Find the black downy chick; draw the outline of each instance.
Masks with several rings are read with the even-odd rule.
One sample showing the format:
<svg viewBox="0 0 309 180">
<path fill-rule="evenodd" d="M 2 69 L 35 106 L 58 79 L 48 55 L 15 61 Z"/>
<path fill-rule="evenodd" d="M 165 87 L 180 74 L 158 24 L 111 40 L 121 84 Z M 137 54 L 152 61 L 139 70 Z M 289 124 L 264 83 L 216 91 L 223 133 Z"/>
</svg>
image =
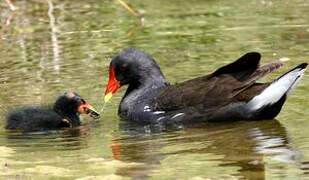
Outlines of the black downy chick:
<svg viewBox="0 0 309 180">
<path fill-rule="evenodd" d="M 7 114 L 6 120 L 7 120 L 5 129 L 28 131 L 32 131 L 53 130 L 68 127 L 75 127 L 81 125 L 80 114 L 87 114 L 94 118 L 99 118 L 99 113 L 88 103 L 75 92 L 67 92 L 58 97 L 58 98 L 52 107 L 44 107 L 40 106 L 36 107 L 24 107 L 13 110 Z"/>
</svg>

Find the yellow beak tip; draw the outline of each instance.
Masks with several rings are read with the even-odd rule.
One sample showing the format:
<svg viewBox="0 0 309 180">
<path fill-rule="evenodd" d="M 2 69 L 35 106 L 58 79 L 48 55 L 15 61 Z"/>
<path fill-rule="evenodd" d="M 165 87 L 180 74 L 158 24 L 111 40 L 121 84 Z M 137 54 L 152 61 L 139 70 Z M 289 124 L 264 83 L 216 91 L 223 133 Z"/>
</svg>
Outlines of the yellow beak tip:
<svg viewBox="0 0 309 180">
<path fill-rule="evenodd" d="M 112 98 L 113 94 L 111 92 L 107 94 L 104 96 L 104 102 L 106 103 L 107 102 Z"/>
</svg>

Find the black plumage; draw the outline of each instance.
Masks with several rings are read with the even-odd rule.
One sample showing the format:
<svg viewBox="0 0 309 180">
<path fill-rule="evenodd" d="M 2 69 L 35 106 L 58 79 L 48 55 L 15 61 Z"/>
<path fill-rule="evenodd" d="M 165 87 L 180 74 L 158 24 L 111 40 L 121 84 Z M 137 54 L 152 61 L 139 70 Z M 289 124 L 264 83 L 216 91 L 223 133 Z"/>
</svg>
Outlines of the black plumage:
<svg viewBox="0 0 309 180">
<path fill-rule="evenodd" d="M 277 116 L 286 99 L 287 94 L 293 89 L 306 69 L 308 63 L 303 63 L 291 70 L 272 82 L 264 83 L 258 83 L 257 80 L 281 67 L 283 63 L 277 62 L 260 66 L 260 61 L 261 55 L 256 52 L 251 52 L 244 55 L 234 62 L 224 66 L 209 74 L 173 85 L 168 83 L 158 65 L 152 57 L 141 51 L 133 49 L 128 49 L 123 51 L 113 58 L 110 64 L 110 76 L 106 91 L 106 95 L 111 93 L 115 93 L 117 89 L 124 85 L 128 85 L 128 89 L 121 101 L 119 108 L 119 115 L 124 119 L 132 121 L 151 123 L 180 121 L 184 122 L 207 121 L 257 120 L 260 119 L 272 119 Z"/>
<path fill-rule="evenodd" d="M 72 92 L 68 92 L 58 97 L 53 106 L 31 106 L 14 109 L 9 112 L 6 117 L 6 129 L 22 130 L 27 131 L 31 131 L 50 130 L 62 128 L 67 127 L 75 127 L 81 124 L 80 118 L 80 114 L 89 114 L 97 117 L 100 115 L 95 112 L 91 105 L 89 104 L 77 94 Z"/>
</svg>

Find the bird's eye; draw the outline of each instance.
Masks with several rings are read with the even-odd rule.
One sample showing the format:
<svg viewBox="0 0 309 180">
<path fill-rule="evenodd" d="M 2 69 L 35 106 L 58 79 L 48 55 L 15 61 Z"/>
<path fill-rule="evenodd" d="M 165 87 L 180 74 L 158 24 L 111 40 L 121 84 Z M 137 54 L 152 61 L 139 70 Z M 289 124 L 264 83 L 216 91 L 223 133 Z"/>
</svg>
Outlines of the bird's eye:
<svg viewBox="0 0 309 180">
<path fill-rule="evenodd" d="M 126 66 L 124 65 L 123 64 L 120 68 L 120 71 L 123 72 L 126 70 Z"/>
<path fill-rule="evenodd" d="M 86 104 L 86 101 L 83 99 L 81 99 L 82 104 Z"/>
</svg>

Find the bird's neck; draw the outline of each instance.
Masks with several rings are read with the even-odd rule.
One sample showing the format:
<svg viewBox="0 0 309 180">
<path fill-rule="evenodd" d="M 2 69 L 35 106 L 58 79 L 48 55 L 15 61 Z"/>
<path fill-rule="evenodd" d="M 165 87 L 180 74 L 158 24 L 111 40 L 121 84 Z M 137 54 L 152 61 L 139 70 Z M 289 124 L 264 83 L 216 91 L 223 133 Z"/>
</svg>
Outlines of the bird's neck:
<svg viewBox="0 0 309 180">
<path fill-rule="evenodd" d="M 159 76 L 155 76 L 157 77 L 149 76 L 147 77 L 145 76 L 137 81 L 135 81 L 129 84 L 128 88 L 122 100 L 121 101 L 119 109 L 119 114 L 124 114 L 122 113 L 128 114 L 132 111 L 134 107 L 141 106 L 143 105 L 141 104 L 147 104 L 151 99 L 157 95 L 160 90 L 161 89 L 167 86 L 168 86 L 168 82 L 165 79 L 163 75 Z"/>
<path fill-rule="evenodd" d="M 128 88 L 124 96 L 124 99 L 128 97 L 135 98 L 139 98 L 148 94 L 148 93 L 160 88 L 164 87 L 168 85 L 168 83 L 165 78 L 161 71 L 157 71 L 147 74 L 145 74 L 138 79 L 130 83 L 129 84 Z"/>
</svg>

